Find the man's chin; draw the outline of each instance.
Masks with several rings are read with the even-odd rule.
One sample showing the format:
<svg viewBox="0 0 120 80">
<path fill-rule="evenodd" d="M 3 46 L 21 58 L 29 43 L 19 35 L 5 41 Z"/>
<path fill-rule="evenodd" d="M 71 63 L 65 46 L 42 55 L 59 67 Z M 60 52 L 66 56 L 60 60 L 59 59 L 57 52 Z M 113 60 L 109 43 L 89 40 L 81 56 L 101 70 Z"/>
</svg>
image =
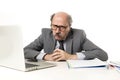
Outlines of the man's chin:
<svg viewBox="0 0 120 80">
<path fill-rule="evenodd" d="M 61 39 L 55 39 L 58 41 L 63 40 Z"/>
<path fill-rule="evenodd" d="M 59 37 L 55 37 L 55 39 L 59 41 L 60 40 L 61 40 L 63 39 Z"/>
</svg>

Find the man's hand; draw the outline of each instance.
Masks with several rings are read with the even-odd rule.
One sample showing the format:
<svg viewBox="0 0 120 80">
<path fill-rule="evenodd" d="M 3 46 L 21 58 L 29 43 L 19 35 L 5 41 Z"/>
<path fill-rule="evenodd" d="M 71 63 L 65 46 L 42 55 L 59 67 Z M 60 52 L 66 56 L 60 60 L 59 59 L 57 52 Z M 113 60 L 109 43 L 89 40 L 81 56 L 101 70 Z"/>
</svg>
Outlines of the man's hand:
<svg viewBox="0 0 120 80">
<path fill-rule="evenodd" d="M 66 60 L 73 59 L 77 59 L 77 55 L 72 55 L 60 49 L 55 49 L 53 53 L 51 54 L 47 54 L 44 58 L 44 60 L 55 61 Z"/>
<path fill-rule="evenodd" d="M 53 54 L 52 55 L 54 61 L 66 60 L 71 59 L 69 58 L 73 55 L 67 53 L 64 51 L 60 49 L 55 49 Z"/>
<path fill-rule="evenodd" d="M 50 61 L 54 61 L 52 55 L 53 54 L 47 54 L 44 56 L 44 60 Z"/>
</svg>

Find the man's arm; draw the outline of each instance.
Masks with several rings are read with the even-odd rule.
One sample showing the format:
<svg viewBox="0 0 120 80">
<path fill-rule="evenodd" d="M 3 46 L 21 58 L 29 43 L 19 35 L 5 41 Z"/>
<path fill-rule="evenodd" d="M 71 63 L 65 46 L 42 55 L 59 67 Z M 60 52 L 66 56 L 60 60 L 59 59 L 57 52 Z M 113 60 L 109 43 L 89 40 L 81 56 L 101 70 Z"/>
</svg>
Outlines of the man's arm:
<svg viewBox="0 0 120 80">
<path fill-rule="evenodd" d="M 37 56 L 43 48 L 43 39 L 41 34 L 39 37 L 27 46 L 24 48 L 24 52 L 26 60 L 27 59 L 31 59 L 35 60 Z"/>
<path fill-rule="evenodd" d="M 88 39 L 87 38 L 85 32 L 82 30 L 77 29 L 73 29 L 73 41 L 74 39 L 73 50 L 74 52 L 73 53 L 77 54 L 75 53 L 80 54 L 78 53 L 82 54 L 81 53 L 86 56 L 84 57 L 82 58 L 86 60 L 97 58 L 103 61 L 106 61 L 108 58 L 108 56 L 106 52 L 97 46 L 92 42 Z M 79 59 L 79 54 L 78 56 Z M 80 57 L 81 59 L 81 56 Z"/>
<path fill-rule="evenodd" d="M 85 56 L 84 60 L 85 59 L 88 59 L 86 60 L 91 59 L 97 58 L 103 61 L 106 61 L 108 58 L 108 56 L 106 52 L 97 46 L 89 40 L 86 38 L 85 39 L 83 44 L 83 48 L 82 46 L 83 50 L 84 50 L 86 51 L 82 52 Z"/>
</svg>

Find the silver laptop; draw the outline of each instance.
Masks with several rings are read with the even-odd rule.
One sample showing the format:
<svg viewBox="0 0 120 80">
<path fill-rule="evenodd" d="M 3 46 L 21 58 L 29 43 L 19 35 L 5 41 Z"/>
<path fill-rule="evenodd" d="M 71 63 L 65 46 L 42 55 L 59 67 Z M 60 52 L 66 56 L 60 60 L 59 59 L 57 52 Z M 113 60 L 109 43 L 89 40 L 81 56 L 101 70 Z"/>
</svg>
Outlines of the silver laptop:
<svg viewBox="0 0 120 80">
<path fill-rule="evenodd" d="M 0 65 L 6 67 L 18 70 L 25 71 L 30 71 L 40 69 L 51 67 L 55 66 L 55 64 L 46 62 L 45 61 L 33 62 L 27 60 L 26 61 L 24 57 L 23 46 L 22 30 L 21 27 L 15 26 L 0 26 Z"/>
</svg>

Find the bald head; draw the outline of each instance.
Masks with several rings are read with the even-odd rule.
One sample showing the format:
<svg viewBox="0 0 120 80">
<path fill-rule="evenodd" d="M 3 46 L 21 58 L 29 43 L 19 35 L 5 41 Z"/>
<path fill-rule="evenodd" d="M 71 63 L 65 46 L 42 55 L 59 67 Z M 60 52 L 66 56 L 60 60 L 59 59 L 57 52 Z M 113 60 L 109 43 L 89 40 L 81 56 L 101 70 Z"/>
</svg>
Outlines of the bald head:
<svg viewBox="0 0 120 80">
<path fill-rule="evenodd" d="M 63 19 L 64 22 L 65 20 L 66 24 L 67 22 L 70 27 L 72 23 L 72 18 L 68 13 L 64 12 L 58 12 L 56 13 L 55 13 L 52 15 L 50 21 L 51 19 L 51 24 L 53 20 L 57 18 L 57 19 L 61 20 L 59 19 Z"/>
</svg>

